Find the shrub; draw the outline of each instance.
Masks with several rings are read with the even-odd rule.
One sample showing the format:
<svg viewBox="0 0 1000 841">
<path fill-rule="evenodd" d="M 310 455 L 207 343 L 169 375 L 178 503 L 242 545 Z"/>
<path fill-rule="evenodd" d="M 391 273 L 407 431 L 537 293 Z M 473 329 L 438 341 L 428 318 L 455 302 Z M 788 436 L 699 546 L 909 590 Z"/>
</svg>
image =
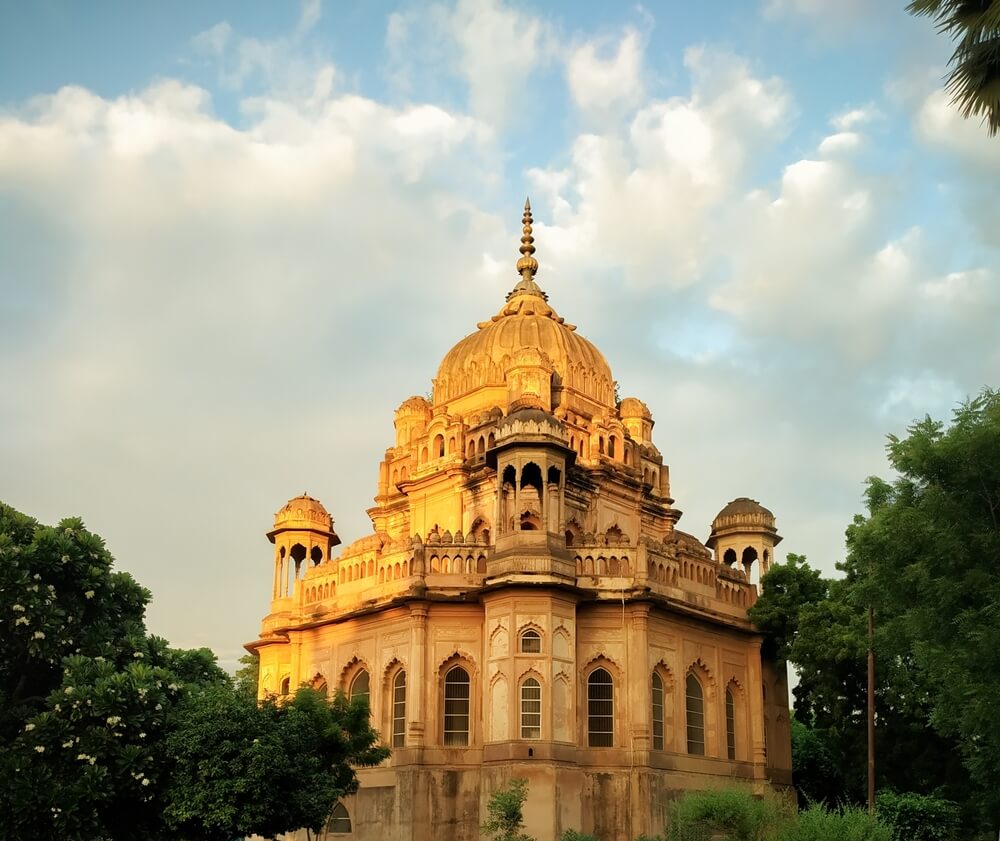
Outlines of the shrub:
<svg viewBox="0 0 1000 841">
<path fill-rule="evenodd" d="M 558 841 L 600 841 L 596 836 L 589 834 L 581 833 L 571 829 L 563 832 Z"/>
<path fill-rule="evenodd" d="M 956 837 L 959 824 L 959 808 L 956 803 L 939 797 L 909 793 L 901 794 L 885 790 L 878 795 L 876 804 L 878 818 L 891 829 L 896 841 L 951 841 Z"/>
<path fill-rule="evenodd" d="M 523 805 L 527 798 L 528 781 L 524 779 L 518 778 L 511 780 L 507 788 L 497 790 L 491 795 L 487 804 L 489 820 L 481 826 L 481 831 L 496 841 L 535 841 L 531 837 L 521 832 L 523 825 Z"/>
<path fill-rule="evenodd" d="M 891 829 L 861 809 L 847 806 L 837 810 L 829 810 L 820 804 L 815 804 L 798 814 L 798 819 L 785 827 L 784 831 L 777 836 L 780 841 L 895 841 Z"/>
<path fill-rule="evenodd" d="M 792 806 L 773 795 L 758 798 L 744 789 L 725 789 L 716 791 L 689 793 L 671 804 L 666 841 L 711 841 L 720 835 L 728 841 L 767 841 L 792 818 Z"/>
</svg>

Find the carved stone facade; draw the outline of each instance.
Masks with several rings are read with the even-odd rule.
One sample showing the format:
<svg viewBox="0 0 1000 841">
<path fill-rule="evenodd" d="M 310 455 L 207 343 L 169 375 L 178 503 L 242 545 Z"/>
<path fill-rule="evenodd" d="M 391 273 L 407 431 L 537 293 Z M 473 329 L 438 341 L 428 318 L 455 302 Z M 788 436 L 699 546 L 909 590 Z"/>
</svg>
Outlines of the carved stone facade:
<svg viewBox="0 0 1000 841">
<path fill-rule="evenodd" d="M 368 697 L 375 724 L 394 753 L 382 767 L 360 770 L 361 790 L 338 807 L 327 832 L 329 838 L 478 840 L 488 795 L 514 776 L 530 780 L 526 829 L 538 839 L 553 839 L 569 827 L 593 833 L 605 841 L 627 841 L 663 830 L 668 800 L 678 792 L 738 779 L 756 787 L 791 783 L 786 675 L 760 654 L 762 639 L 746 616 L 757 595 L 757 575 L 772 563 L 778 537 L 772 512 L 743 497 L 720 511 L 706 545 L 678 528 L 668 469 L 651 438 L 654 419 L 640 399 L 615 400 L 615 383 L 602 354 L 553 311 L 536 282 L 530 210 L 526 208 L 518 282 L 498 314 L 448 352 L 434 381 L 433 401 L 411 396 L 395 412 L 396 437 L 380 466 L 371 533 L 332 555 L 339 541 L 323 505 L 303 494 L 279 510 L 269 537 L 275 548 L 271 609 L 250 649 L 260 655 L 260 694 L 285 693 L 304 683 Z"/>
</svg>

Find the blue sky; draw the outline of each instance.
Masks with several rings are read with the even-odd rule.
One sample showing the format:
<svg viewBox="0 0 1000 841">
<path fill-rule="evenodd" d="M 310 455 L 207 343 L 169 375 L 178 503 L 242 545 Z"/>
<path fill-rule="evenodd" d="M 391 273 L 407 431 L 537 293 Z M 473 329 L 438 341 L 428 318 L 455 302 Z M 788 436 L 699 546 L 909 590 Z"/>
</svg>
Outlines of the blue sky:
<svg viewBox="0 0 1000 841">
<path fill-rule="evenodd" d="M 868 474 L 885 472 L 884 437 L 926 413 L 945 418 L 958 400 L 998 381 L 1000 143 L 957 115 L 939 88 L 951 46 L 900 0 L 768 0 L 709 4 L 505 3 L 500 0 L 338 4 L 307 3 L 0 3 L 0 490 L 5 501 L 48 522 L 79 513 L 154 596 L 149 625 L 179 646 L 209 645 L 231 664 L 266 610 L 271 556 L 263 534 L 283 501 L 305 489 L 328 505 L 346 542 L 365 535 L 378 459 L 392 440 L 392 410 L 411 393 L 425 393 L 446 350 L 497 309 L 513 280 L 521 201 L 532 193 L 542 283 L 557 310 L 605 352 L 623 394 L 649 403 L 685 529 L 705 539 L 713 514 L 735 495 L 753 495 L 775 510 L 787 547 L 832 572 Z"/>
</svg>

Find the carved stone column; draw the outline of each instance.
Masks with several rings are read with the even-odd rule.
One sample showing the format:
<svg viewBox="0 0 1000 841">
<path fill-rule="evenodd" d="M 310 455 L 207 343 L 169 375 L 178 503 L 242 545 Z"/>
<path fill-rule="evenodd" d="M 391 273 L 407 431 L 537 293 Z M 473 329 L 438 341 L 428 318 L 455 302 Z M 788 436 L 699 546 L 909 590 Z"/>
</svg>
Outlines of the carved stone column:
<svg viewBox="0 0 1000 841">
<path fill-rule="evenodd" d="M 747 703 L 749 719 L 749 736 L 752 762 L 754 763 L 754 778 L 763 780 L 766 776 L 766 757 L 764 728 L 763 681 L 760 649 L 763 641 L 758 638 L 750 642 L 748 655 L 749 677 L 747 691 Z"/>
<path fill-rule="evenodd" d="M 425 667 L 427 659 L 427 624 L 428 606 L 424 604 L 410 604 L 411 622 L 411 636 L 409 673 L 407 681 L 409 692 L 407 716 L 408 720 L 408 747 L 420 747 L 424 745 L 425 735 L 425 726 L 427 705 L 432 702 L 430 698 L 425 697 L 425 693 L 434 693 L 435 689 L 432 681 L 428 682 L 425 676 Z"/>
</svg>

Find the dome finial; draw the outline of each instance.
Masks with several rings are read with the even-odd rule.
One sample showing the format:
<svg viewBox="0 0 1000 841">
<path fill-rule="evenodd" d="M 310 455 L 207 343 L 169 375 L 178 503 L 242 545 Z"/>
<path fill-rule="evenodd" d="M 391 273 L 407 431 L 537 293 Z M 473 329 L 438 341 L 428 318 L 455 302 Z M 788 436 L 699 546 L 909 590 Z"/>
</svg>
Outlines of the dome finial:
<svg viewBox="0 0 1000 841">
<path fill-rule="evenodd" d="M 533 256 L 535 251 L 533 232 L 532 228 L 533 222 L 529 196 L 525 202 L 522 220 L 522 231 L 521 244 L 519 249 L 521 256 L 515 265 L 521 279 L 508 296 L 508 299 L 516 294 L 532 294 L 547 298 L 535 282 L 534 278 L 539 266 L 537 259 Z"/>
</svg>

